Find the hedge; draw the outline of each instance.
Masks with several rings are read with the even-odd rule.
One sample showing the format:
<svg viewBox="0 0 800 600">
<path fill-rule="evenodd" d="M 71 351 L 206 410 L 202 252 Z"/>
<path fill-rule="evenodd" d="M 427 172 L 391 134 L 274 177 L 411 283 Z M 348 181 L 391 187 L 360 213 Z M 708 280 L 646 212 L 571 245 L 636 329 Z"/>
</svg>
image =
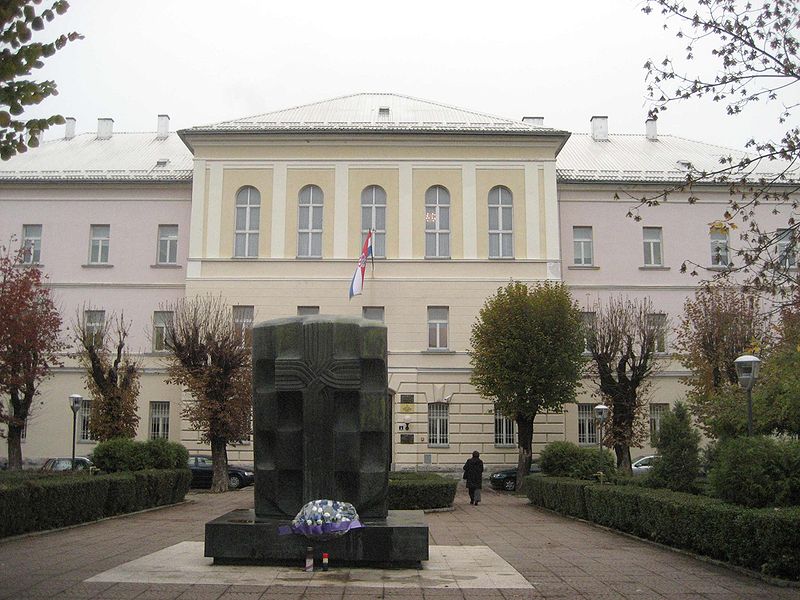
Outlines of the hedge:
<svg viewBox="0 0 800 600">
<path fill-rule="evenodd" d="M 390 474 L 387 501 L 389 509 L 400 510 L 446 508 L 452 506 L 458 484 L 457 480 L 439 475 L 435 473 L 397 472 Z"/>
<path fill-rule="evenodd" d="M 187 469 L 156 470 L 93 476 L 88 474 L 61 474 L 46 478 L 37 478 L 3 481 L 0 485 L 0 538 L 33 531 L 52 529 L 96 520 L 105 517 L 181 501 L 188 490 L 192 473 Z"/>
<path fill-rule="evenodd" d="M 667 545 L 705 555 L 769 575 L 800 581 L 800 507 L 781 509 L 752 509 L 726 503 L 721 500 L 663 489 L 650 489 L 632 485 L 618 486 L 540 476 L 526 477 L 525 487 L 530 503 L 569 515 L 586 519 L 602 525 Z"/>
</svg>

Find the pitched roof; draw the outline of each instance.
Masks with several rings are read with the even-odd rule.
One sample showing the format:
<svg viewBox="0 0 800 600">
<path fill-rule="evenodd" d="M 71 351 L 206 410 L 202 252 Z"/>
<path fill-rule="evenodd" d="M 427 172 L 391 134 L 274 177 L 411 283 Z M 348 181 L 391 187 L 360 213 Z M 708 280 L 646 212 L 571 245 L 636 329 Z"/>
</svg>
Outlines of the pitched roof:
<svg viewBox="0 0 800 600">
<path fill-rule="evenodd" d="M 684 182 L 690 169 L 697 172 L 713 172 L 725 167 L 719 160 L 729 156 L 737 160 L 747 156 L 746 152 L 669 135 L 658 135 L 656 140 L 649 140 L 645 135 L 627 134 L 609 134 L 607 140 L 595 141 L 590 134 L 573 133 L 557 157 L 557 175 L 560 182 Z M 761 176 L 773 176 L 787 168 L 788 164 L 782 161 L 763 161 L 748 167 L 750 178 L 755 179 Z M 796 180 L 800 174 L 796 168 L 791 175 Z"/>
<path fill-rule="evenodd" d="M 193 127 L 179 132 L 183 134 L 231 132 L 272 132 L 413 133 L 459 133 L 478 134 L 489 133 L 533 135 L 538 134 L 568 134 L 563 131 L 537 126 L 527 122 L 499 117 L 402 95 L 386 93 L 360 93 L 219 123 Z"/>
<path fill-rule="evenodd" d="M 98 139 L 95 133 L 80 134 L 69 140 L 63 138 L 42 142 L 38 148 L 33 148 L 6 161 L 0 162 L 0 181 L 40 182 L 45 181 L 106 182 L 134 181 L 141 182 L 164 182 L 191 181 L 193 156 L 176 133 L 171 133 L 166 139 L 158 139 L 156 133 L 136 133 L 114 132 L 110 139 Z"/>
</svg>

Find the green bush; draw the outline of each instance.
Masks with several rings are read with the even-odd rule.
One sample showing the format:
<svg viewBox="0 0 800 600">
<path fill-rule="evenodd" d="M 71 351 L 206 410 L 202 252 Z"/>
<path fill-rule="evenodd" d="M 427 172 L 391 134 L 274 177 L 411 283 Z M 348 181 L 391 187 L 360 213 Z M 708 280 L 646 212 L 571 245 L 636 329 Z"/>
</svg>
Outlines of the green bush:
<svg viewBox="0 0 800 600">
<path fill-rule="evenodd" d="M 591 482 L 580 480 L 537 475 L 532 475 L 525 478 L 523 484 L 523 490 L 533 504 L 558 512 L 584 519 L 586 518 L 586 507 L 583 490 Z"/>
<path fill-rule="evenodd" d="M 99 443 L 92 454 L 92 460 L 99 469 L 107 473 L 144 470 L 149 469 L 178 469 L 185 468 L 188 458 L 188 451 L 180 444 L 162 439 L 141 442 L 125 438 L 118 438 Z"/>
<path fill-rule="evenodd" d="M 660 458 L 646 476 L 648 484 L 654 487 L 665 487 L 674 491 L 694 492 L 697 488 L 695 482 L 700 472 L 700 455 L 699 450 L 700 434 L 692 428 L 688 408 L 682 403 L 678 401 L 673 408 L 662 417 L 661 426 L 655 438 L 655 446 L 658 450 Z"/>
<path fill-rule="evenodd" d="M 439 475 L 435 473 L 394 472 L 389 475 L 389 481 L 387 502 L 389 509 L 402 510 L 443 508 L 452 506 L 458 484 L 457 480 Z"/>
<path fill-rule="evenodd" d="M 541 454 L 540 463 L 543 474 L 555 477 L 569 477 L 581 479 L 595 479 L 598 472 L 602 472 L 606 477 L 613 475 L 615 468 L 615 462 L 613 456 L 606 450 L 581 447 L 571 442 L 557 441 L 546 445 Z"/>
<path fill-rule="evenodd" d="M 750 507 L 783 506 L 793 506 L 800 505 L 800 442 L 757 436 L 730 439 L 719 444 L 715 464 L 709 473 L 709 484 L 714 495 L 726 501 Z"/>
</svg>

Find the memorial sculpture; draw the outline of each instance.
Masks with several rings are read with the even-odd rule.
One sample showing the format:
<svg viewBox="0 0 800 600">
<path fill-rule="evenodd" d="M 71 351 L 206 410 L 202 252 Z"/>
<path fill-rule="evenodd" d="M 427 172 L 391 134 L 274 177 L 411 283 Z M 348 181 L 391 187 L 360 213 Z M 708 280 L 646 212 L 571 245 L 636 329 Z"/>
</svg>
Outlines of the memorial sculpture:
<svg viewBox="0 0 800 600">
<path fill-rule="evenodd" d="M 318 316 L 276 319 L 255 326 L 253 332 L 253 379 L 255 486 L 255 508 L 233 511 L 206 524 L 205 556 L 213 557 L 216 563 L 279 563 L 304 560 L 310 541 L 299 535 L 284 535 L 288 525 L 303 505 L 314 500 L 327 499 L 353 503 L 364 526 L 334 539 L 318 541 L 313 548 L 320 561 L 323 553 L 330 555 L 331 564 L 417 565 L 428 558 L 428 529 L 421 511 L 389 511 L 386 504 L 391 454 L 391 408 L 388 390 L 386 328 L 382 323 L 357 318 Z"/>
</svg>

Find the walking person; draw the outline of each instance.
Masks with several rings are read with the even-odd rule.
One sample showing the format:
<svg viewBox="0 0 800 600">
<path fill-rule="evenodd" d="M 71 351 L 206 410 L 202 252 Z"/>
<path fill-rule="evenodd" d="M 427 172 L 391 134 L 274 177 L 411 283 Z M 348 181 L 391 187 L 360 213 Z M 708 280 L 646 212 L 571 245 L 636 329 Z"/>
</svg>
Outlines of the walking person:
<svg viewBox="0 0 800 600">
<path fill-rule="evenodd" d="M 463 479 L 465 479 L 470 498 L 470 505 L 478 505 L 481 499 L 482 475 L 484 466 L 483 461 L 479 458 L 480 454 L 477 450 L 472 453 L 472 458 L 467 460 L 463 468 L 464 472 Z"/>
</svg>

